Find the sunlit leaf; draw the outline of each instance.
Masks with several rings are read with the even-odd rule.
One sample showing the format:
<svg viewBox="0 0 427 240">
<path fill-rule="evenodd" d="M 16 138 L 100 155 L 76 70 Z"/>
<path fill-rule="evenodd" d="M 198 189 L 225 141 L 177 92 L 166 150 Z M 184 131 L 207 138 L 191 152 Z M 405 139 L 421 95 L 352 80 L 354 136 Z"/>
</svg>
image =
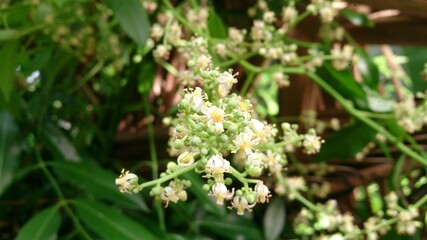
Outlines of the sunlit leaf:
<svg viewBox="0 0 427 240">
<path fill-rule="evenodd" d="M 136 239 L 144 239 L 148 240 L 155 239 L 160 239 L 154 235 L 151 230 L 156 227 L 154 224 L 151 226 L 143 225 L 135 221 L 118 211 L 106 205 L 100 203 L 91 202 L 83 200 L 76 200 L 72 202 L 76 208 L 79 215 L 83 222 L 94 231 L 100 235 L 104 239 L 119 240 Z"/>
<path fill-rule="evenodd" d="M 60 215 L 58 211 L 58 206 L 55 205 L 47 208 L 37 214 L 30 219 L 23 227 L 20 231 L 16 239 L 19 240 L 29 240 L 27 239 L 36 240 L 53 240 L 57 239 L 57 233 L 59 228 L 61 224 L 61 220 Z"/>
<path fill-rule="evenodd" d="M 60 162 L 50 162 L 49 165 L 53 166 L 59 177 L 72 183 L 76 184 L 76 186 L 86 189 L 88 193 L 92 194 L 96 197 L 108 199 L 127 207 L 136 209 L 140 209 L 144 211 L 149 211 L 149 210 L 146 204 L 139 195 L 134 195 L 124 194 L 120 192 L 115 184 L 115 179 L 119 176 L 109 171 L 103 169 L 97 166 L 84 163 Z"/>
<path fill-rule="evenodd" d="M 113 11 L 114 16 L 116 17 L 120 25 L 123 29 L 125 33 L 129 35 L 137 44 L 141 45 L 145 44 L 146 41 L 149 36 L 149 22 L 147 14 L 145 10 L 142 5 L 141 1 L 137 0 L 128 0 L 124 1 L 120 0 L 106 0 L 106 2 Z"/>
<path fill-rule="evenodd" d="M 348 9 L 342 9 L 341 12 L 341 14 L 347 18 L 350 22 L 357 26 L 372 27 L 374 24 L 374 22 L 368 18 L 366 14 L 361 13 Z"/>
</svg>

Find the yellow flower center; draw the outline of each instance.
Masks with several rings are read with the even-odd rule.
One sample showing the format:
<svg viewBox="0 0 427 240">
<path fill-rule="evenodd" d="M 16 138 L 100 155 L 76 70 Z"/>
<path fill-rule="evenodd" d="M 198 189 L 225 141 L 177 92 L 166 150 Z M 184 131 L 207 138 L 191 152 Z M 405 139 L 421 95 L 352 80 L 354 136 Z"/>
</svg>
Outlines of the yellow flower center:
<svg viewBox="0 0 427 240">
<path fill-rule="evenodd" d="M 216 123 L 219 123 L 223 121 L 224 117 L 224 116 L 220 110 L 219 109 L 215 109 L 211 112 L 211 116 L 212 120 Z"/>
</svg>

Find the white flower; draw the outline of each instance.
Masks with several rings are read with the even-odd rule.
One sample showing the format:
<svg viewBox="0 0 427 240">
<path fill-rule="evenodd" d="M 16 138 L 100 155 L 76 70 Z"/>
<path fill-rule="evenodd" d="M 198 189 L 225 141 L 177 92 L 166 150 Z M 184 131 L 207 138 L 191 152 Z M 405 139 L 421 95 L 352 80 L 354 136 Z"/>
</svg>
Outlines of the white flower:
<svg viewBox="0 0 427 240">
<path fill-rule="evenodd" d="M 227 51 L 226 46 L 226 45 L 222 43 L 219 43 L 215 45 L 215 51 L 221 58 L 225 58 L 226 56 Z"/>
<path fill-rule="evenodd" d="M 220 133 L 224 131 L 223 126 L 223 122 L 225 117 L 225 113 L 224 110 L 215 106 L 209 106 L 211 107 L 203 106 L 201 108 L 202 113 L 207 117 L 207 119 L 208 123 L 213 124 L 218 133 Z"/>
<path fill-rule="evenodd" d="M 271 196 L 270 192 L 268 188 L 263 182 L 260 182 L 255 185 L 254 189 L 257 194 L 258 202 L 263 203 L 268 202 L 269 197 L 271 197 Z"/>
<path fill-rule="evenodd" d="M 161 44 L 156 47 L 156 48 L 153 52 L 154 57 L 157 58 L 167 60 L 169 57 L 169 50 L 165 45 Z"/>
<path fill-rule="evenodd" d="M 254 206 L 255 206 L 256 202 L 250 205 L 249 204 L 246 198 L 242 196 L 235 196 L 233 199 L 232 204 L 232 208 L 234 208 L 237 210 L 237 214 L 240 215 L 244 215 L 245 210 L 251 211 Z"/>
<path fill-rule="evenodd" d="M 265 21 L 267 23 L 272 23 L 276 20 L 275 15 L 275 13 L 271 11 L 268 11 L 264 13 L 263 16 L 263 21 Z"/>
<path fill-rule="evenodd" d="M 187 151 L 186 151 L 182 153 L 181 153 L 177 160 L 178 164 L 178 165 L 183 166 L 191 166 L 194 162 L 194 155 L 191 153 Z"/>
<path fill-rule="evenodd" d="M 197 68 L 199 68 L 201 70 L 206 70 L 210 68 L 211 64 L 211 57 L 209 55 L 203 54 L 197 58 L 196 63 Z"/>
<path fill-rule="evenodd" d="M 212 156 L 211 156 L 206 165 L 205 171 L 209 174 L 222 174 L 226 172 L 228 173 L 231 172 L 230 169 L 230 165 L 229 161 L 228 161 L 220 156 L 221 155 L 214 155 Z"/>
<path fill-rule="evenodd" d="M 228 34 L 230 38 L 233 42 L 238 44 L 239 43 L 243 42 L 244 38 L 244 36 L 241 31 L 236 28 L 232 27 L 228 29 Z"/>
<path fill-rule="evenodd" d="M 303 144 L 304 147 L 307 154 L 314 154 L 320 151 L 321 145 L 323 142 L 320 137 L 314 135 L 310 135 L 309 134 L 305 135 L 305 138 L 302 144 Z"/>
<path fill-rule="evenodd" d="M 213 185 L 212 186 L 212 190 L 210 193 L 210 195 L 215 197 L 217 199 L 216 203 L 219 205 L 223 205 L 224 198 L 225 199 L 229 200 L 233 197 L 234 193 L 234 189 L 233 188 L 232 192 L 228 191 L 228 190 L 225 184 L 221 182 L 217 182 Z"/>
<path fill-rule="evenodd" d="M 200 108 L 203 104 L 206 97 L 206 96 L 203 92 L 201 88 L 197 87 L 196 88 L 193 92 L 189 93 L 186 94 L 184 98 L 188 100 L 191 104 L 193 104 L 195 108 Z"/>
<path fill-rule="evenodd" d="M 238 150 L 244 151 L 248 156 L 250 153 L 251 155 L 253 146 L 258 144 L 258 139 L 254 138 L 253 137 L 253 136 L 247 133 L 243 132 L 244 133 L 240 133 L 233 141 L 237 148 L 234 152 L 235 152 Z"/>
<path fill-rule="evenodd" d="M 163 29 L 160 24 L 156 23 L 155 22 L 152 26 L 151 31 L 151 35 L 150 35 L 153 40 L 157 41 L 162 37 L 164 32 Z"/>
<path fill-rule="evenodd" d="M 223 97 L 227 96 L 231 89 L 233 85 L 233 84 L 237 83 L 237 79 L 230 72 L 226 71 L 224 72 L 218 76 L 217 80 L 219 84 L 218 87 L 218 92 L 221 97 Z"/>
<path fill-rule="evenodd" d="M 137 190 L 138 184 L 138 179 L 137 175 L 133 174 L 134 173 L 129 173 L 129 171 L 125 171 L 124 169 L 121 171 L 121 175 L 115 181 L 116 184 L 119 188 L 120 192 L 125 193 L 134 193 L 135 190 Z"/>
<path fill-rule="evenodd" d="M 178 202 L 180 198 L 179 197 L 176 190 L 173 188 L 169 186 L 166 186 L 160 196 L 162 200 L 166 202 L 166 204 L 165 206 L 167 207 L 169 203 L 169 201 L 176 203 Z"/>
</svg>

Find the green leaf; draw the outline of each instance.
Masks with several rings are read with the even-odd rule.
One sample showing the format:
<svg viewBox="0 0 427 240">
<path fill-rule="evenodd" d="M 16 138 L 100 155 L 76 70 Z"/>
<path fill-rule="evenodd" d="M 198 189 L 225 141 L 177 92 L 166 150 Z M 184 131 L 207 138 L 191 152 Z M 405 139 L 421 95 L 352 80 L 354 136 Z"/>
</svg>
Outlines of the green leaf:
<svg viewBox="0 0 427 240">
<path fill-rule="evenodd" d="M 365 14 L 357 12 L 352 10 L 346 9 L 342 9 L 341 12 L 341 14 L 347 18 L 350 22 L 357 26 L 372 27 L 374 26 L 374 22 L 369 19 Z"/>
<path fill-rule="evenodd" d="M 228 36 L 227 29 L 222 19 L 215 11 L 213 7 L 210 7 L 209 10 L 208 24 L 209 32 L 212 37 L 219 38 L 225 38 Z"/>
<path fill-rule="evenodd" d="M 19 131 L 15 121 L 13 117 L 7 112 L 0 112 L 0 196 L 5 190 L 12 182 L 14 174 L 19 163 L 19 158 L 21 150 L 18 140 L 19 138 Z"/>
<path fill-rule="evenodd" d="M 134 41 L 136 43 L 140 45 L 144 45 L 149 35 L 150 30 L 148 17 L 146 12 L 139 0 L 124 0 L 126 1 L 118 0 L 106 0 L 106 2 L 112 10 L 114 15 L 118 20 L 120 25 L 123 29 L 125 33 L 131 37 Z"/>
<path fill-rule="evenodd" d="M 18 234 L 16 240 L 29 240 L 27 239 L 36 240 L 53 240 L 57 239 L 57 233 L 61 224 L 61 220 L 57 205 L 49 207 L 40 212 L 29 220 L 23 227 Z"/>
<path fill-rule="evenodd" d="M 19 46 L 18 41 L 10 41 L 6 42 L 0 42 L 0 59 L 6 60 L 0 64 L 0 92 L 4 97 L 6 101 L 9 101 L 13 90 L 15 89 L 14 86 L 15 74 L 17 65 L 18 55 L 18 48 Z"/>
<path fill-rule="evenodd" d="M 376 135 L 376 131 L 372 129 L 364 124 L 360 122 L 355 122 L 354 124 L 345 127 L 335 132 L 325 139 L 325 142 L 322 146 L 320 151 L 316 157 L 316 161 L 341 160 L 347 160 L 352 157 L 357 153 L 361 151 L 368 143 L 374 139 Z"/>
<path fill-rule="evenodd" d="M 222 219 L 202 220 L 195 223 L 203 227 L 202 232 L 208 231 L 222 237 L 221 239 L 235 239 L 256 240 L 263 239 L 263 235 L 257 226 L 253 221 L 240 217 L 235 216 L 237 215 L 229 215 L 228 219 Z"/>
<path fill-rule="evenodd" d="M 86 189 L 89 193 L 94 195 L 94 196 L 111 200 L 126 207 L 134 209 L 139 209 L 148 212 L 149 210 L 146 204 L 139 195 L 134 195 L 124 194 L 120 192 L 115 184 L 115 179 L 119 176 L 97 166 L 88 164 L 83 162 L 82 163 L 62 162 L 49 162 L 49 166 L 53 166 L 59 177 L 74 184 L 79 187 Z"/>
<path fill-rule="evenodd" d="M 259 104 L 264 106 L 262 107 L 257 108 L 258 113 L 261 114 L 266 110 L 267 115 L 274 116 L 278 114 L 279 113 L 278 94 L 278 86 L 274 80 L 272 78 L 272 74 L 270 73 L 263 73 L 261 76 L 260 80 L 256 89 L 256 93 L 260 99 L 260 100 Z"/>
<path fill-rule="evenodd" d="M 156 74 L 155 71 L 156 68 L 154 63 L 150 61 L 151 62 L 144 62 L 138 75 L 138 92 L 142 94 L 145 94 L 150 92 L 152 88 L 153 82 Z"/>
<path fill-rule="evenodd" d="M 149 240 L 154 239 L 158 239 L 148 228 L 153 228 L 155 225 L 145 227 L 145 226 L 135 221 L 118 211 L 117 211 L 109 206 L 96 202 L 92 202 L 81 200 L 71 201 L 76 208 L 81 220 L 102 237 L 102 239 L 120 240 L 133 239 L 144 239 Z"/>
<path fill-rule="evenodd" d="M 0 32 L 0 41 L 6 41 L 15 39 L 19 37 L 20 36 L 19 31 L 18 31 L 14 29 L 1 29 Z M 0 44 L 2 44 L 1 42 Z"/>
<path fill-rule="evenodd" d="M 373 59 L 366 51 L 361 48 L 355 48 L 355 52 L 359 57 L 358 65 L 357 66 L 363 80 L 363 84 L 367 85 L 368 86 L 372 89 L 376 91 L 377 91 L 378 87 L 379 77 L 379 71 L 377 66 L 372 59 Z"/>
<path fill-rule="evenodd" d="M 77 162 L 82 161 L 76 149 L 67 137 L 58 127 L 54 125 L 50 122 L 45 122 L 42 133 L 42 138 L 41 138 L 43 142 L 48 148 L 55 158 L 63 160 L 74 161 L 72 162 Z"/>
<path fill-rule="evenodd" d="M 277 239 L 280 234 L 283 230 L 285 226 L 285 215 L 286 209 L 283 200 L 280 198 L 275 198 L 272 202 L 268 204 L 268 207 L 264 216 L 263 222 L 264 230 L 264 234 L 266 239 L 269 240 Z"/>
<path fill-rule="evenodd" d="M 368 104 L 366 98 L 365 93 L 359 83 L 358 84 L 352 75 L 349 70 L 337 71 L 332 65 L 328 62 L 323 65 L 325 66 L 318 70 L 319 75 L 330 85 L 338 91 L 341 95 L 355 103 L 359 107 L 363 109 L 368 109 Z"/>
</svg>

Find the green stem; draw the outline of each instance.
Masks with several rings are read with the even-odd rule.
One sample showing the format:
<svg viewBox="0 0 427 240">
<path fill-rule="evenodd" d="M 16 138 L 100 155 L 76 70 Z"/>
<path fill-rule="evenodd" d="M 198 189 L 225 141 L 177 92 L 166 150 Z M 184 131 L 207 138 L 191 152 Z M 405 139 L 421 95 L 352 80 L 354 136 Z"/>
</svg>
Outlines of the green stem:
<svg viewBox="0 0 427 240">
<path fill-rule="evenodd" d="M 152 175 L 154 179 L 158 178 L 158 161 L 157 156 L 155 143 L 154 134 L 153 124 L 151 120 L 147 121 L 147 126 L 149 138 L 149 143 L 150 155 L 152 166 Z M 149 100 L 147 95 L 146 98 L 143 100 L 145 113 L 147 118 L 151 115 Z"/>
<path fill-rule="evenodd" d="M 298 16 L 296 20 L 290 24 L 290 25 L 286 31 L 285 35 L 287 34 L 297 25 L 304 19 L 311 14 L 307 11 L 305 11 L 305 12 Z"/>
<path fill-rule="evenodd" d="M 252 179 L 246 179 L 239 171 L 232 167 L 230 167 L 231 171 L 231 174 L 244 185 L 244 188 L 248 188 L 248 184 L 249 182 L 256 183 L 260 182 L 260 180 Z"/>
<path fill-rule="evenodd" d="M 305 139 L 305 136 L 301 135 L 296 138 L 288 141 L 284 141 L 272 144 L 264 144 L 257 146 L 257 149 L 271 149 L 273 147 L 281 147 L 295 143 L 299 142 Z"/>
<path fill-rule="evenodd" d="M 292 193 L 295 197 L 295 199 L 296 199 L 302 203 L 307 207 L 313 210 L 318 212 L 321 211 L 318 207 L 303 196 L 297 191 L 293 191 Z"/>
<path fill-rule="evenodd" d="M 155 60 L 155 61 L 170 73 L 174 76 L 177 77 L 179 76 L 179 71 L 172 65 L 165 61 L 158 59 Z"/>
<path fill-rule="evenodd" d="M 401 142 L 393 135 L 386 130 L 386 129 L 376 122 L 367 117 L 363 112 L 354 108 L 351 102 L 343 97 L 334 89 L 324 81 L 319 76 L 314 73 L 307 73 L 308 78 L 309 77 L 337 100 L 346 111 L 351 115 L 384 136 L 397 148 L 403 153 L 427 167 L 427 159 L 412 150 L 405 145 Z"/>
<path fill-rule="evenodd" d="M 427 203 L 427 194 L 425 195 L 413 205 L 415 208 L 419 208 L 423 206 Z"/>
<path fill-rule="evenodd" d="M 240 95 L 243 96 L 246 94 L 250 86 L 253 81 L 255 74 L 251 72 L 248 75 L 240 92 Z"/>
<path fill-rule="evenodd" d="M 91 68 L 87 74 L 82 77 L 70 91 L 72 93 L 81 88 L 86 82 L 94 77 L 104 66 L 104 61 L 99 61 L 96 65 Z"/>
<path fill-rule="evenodd" d="M 171 4 L 169 0 L 163 0 L 163 2 L 166 6 L 173 14 L 182 25 L 183 25 L 188 29 L 195 34 L 200 36 L 204 36 L 204 34 L 196 29 L 182 16 L 178 12 L 175 7 Z"/>
<path fill-rule="evenodd" d="M 194 164 L 188 167 L 185 167 L 174 172 L 164 177 L 160 178 L 147 182 L 143 183 L 139 185 L 139 189 L 140 191 L 144 188 L 151 186 L 159 185 L 172 179 L 185 173 L 195 169 L 197 165 L 195 162 Z"/>
<path fill-rule="evenodd" d="M 41 170 L 44 174 L 50 183 L 54 191 L 60 200 L 58 203 L 64 207 L 65 211 L 70 218 L 74 225 L 76 229 L 81 235 L 84 239 L 92 239 L 90 236 L 83 227 L 77 217 L 71 209 L 68 202 L 65 198 L 58 183 L 57 183 L 55 179 L 48 169 L 41 155 L 40 151 L 35 144 L 34 149 L 36 157 L 36 158 L 41 168 Z"/>
</svg>

